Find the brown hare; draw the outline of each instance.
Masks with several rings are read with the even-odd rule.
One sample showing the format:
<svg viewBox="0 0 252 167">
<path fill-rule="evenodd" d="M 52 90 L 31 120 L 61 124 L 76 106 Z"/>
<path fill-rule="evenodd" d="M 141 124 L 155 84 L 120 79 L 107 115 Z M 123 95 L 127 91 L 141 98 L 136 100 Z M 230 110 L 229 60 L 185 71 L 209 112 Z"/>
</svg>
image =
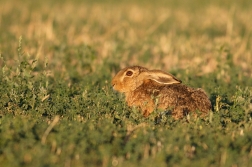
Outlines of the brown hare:
<svg viewBox="0 0 252 167">
<path fill-rule="evenodd" d="M 197 89 L 191 88 L 185 85 L 181 84 L 181 81 L 170 74 L 159 70 L 149 70 L 146 68 L 139 66 L 131 66 L 133 67 L 128 67 L 121 70 L 116 74 L 112 80 L 112 85 L 114 90 L 124 93 L 126 98 L 127 104 L 130 106 L 134 106 L 139 108 L 144 116 L 146 117 L 156 109 L 166 111 L 170 111 L 174 119 L 178 119 L 186 115 L 190 112 L 194 112 L 197 116 L 196 111 L 199 111 L 200 115 L 206 115 L 211 109 L 211 103 L 206 94 L 202 89 Z"/>
</svg>

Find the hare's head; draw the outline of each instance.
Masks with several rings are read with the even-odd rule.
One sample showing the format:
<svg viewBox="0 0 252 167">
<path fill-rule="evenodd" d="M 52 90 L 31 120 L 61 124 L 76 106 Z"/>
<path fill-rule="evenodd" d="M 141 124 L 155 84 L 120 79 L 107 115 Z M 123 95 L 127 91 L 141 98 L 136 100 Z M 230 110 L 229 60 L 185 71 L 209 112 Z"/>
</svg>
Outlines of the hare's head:
<svg viewBox="0 0 252 167">
<path fill-rule="evenodd" d="M 112 84 L 115 91 L 116 90 L 120 92 L 129 92 L 133 91 L 144 83 L 149 81 L 151 80 L 159 84 L 163 85 L 176 84 L 181 83 L 181 81 L 173 76 L 173 75 L 164 72 L 160 70 L 149 70 L 146 68 L 138 66 L 131 66 L 133 67 L 128 67 L 123 69 L 118 72 L 112 80 Z"/>
</svg>

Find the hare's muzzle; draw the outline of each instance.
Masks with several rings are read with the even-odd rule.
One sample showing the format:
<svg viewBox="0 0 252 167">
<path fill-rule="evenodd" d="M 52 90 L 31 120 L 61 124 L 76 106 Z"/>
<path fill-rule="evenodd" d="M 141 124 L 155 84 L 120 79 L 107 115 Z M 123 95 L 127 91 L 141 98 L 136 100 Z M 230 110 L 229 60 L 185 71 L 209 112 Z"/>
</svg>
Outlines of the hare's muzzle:
<svg viewBox="0 0 252 167">
<path fill-rule="evenodd" d="M 122 91 L 121 86 L 120 88 L 120 84 L 115 83 L 117 82 L 112 82 L 112 87 L 114 91 L 123 92 L 125 91 Z"/>
<path fill-rule="evenodd" d="M 114 81 L 113 80 L 111 84 L 113 89 L 113 90 L 117 90 L 116 87 L 116 82 Z"/>
<path fill-rule="evenodd" d="M 114 91 L 115 89 L 115 84 L 112 84 L 112 87 Z"/>
</svg>

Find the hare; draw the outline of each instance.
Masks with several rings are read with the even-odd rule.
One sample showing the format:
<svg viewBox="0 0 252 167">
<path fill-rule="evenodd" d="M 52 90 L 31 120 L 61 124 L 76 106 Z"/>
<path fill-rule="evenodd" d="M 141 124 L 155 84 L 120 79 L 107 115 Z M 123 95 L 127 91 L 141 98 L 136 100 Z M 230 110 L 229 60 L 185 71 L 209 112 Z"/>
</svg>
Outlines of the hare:
<svg viewBox="0 0 252 167">
<path fill-rule="evenodd" d="M 128 106 L 134 106 L 139 108 L 144 116 L 146 117 L 156 109 L 166 111 L 170 111 L 174 119 L 179 119 L 188 114 L 192 112 L 196 115 L 196 111 L 200 111 L 200 115 L 205 116 L 211 109 L 211 103 L 206 94 L 203 90 L 199 88 L 197 89 L 191 88 L 185 85 L 181 84 L 182 82 L 174 76 L 168 73 L 164 72 L 160 70 L 148 70 L 147 68 L 139 66 L 131 66 L 133 67 L 128 67 L 121 70 L 116 74 L 112 80 L 112 85 L 114 90 L 124 93 Z"/>
</svg>

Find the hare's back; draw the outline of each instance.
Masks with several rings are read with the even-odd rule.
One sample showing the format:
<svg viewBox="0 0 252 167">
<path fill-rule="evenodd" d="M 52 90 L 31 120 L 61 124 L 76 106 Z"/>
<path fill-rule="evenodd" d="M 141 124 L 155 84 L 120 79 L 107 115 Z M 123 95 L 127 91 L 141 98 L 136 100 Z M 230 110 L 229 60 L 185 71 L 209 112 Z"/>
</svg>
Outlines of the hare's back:
<svg viewBox="0 0 252 167">
<path fill-rule="evenodd" d="M 160 105 L 162 108 L 166 108 L 172 106 L 179 106 L 184 105 L 188 106 L 193 100 L 191 96 L 193 89 L 181 84 L 171 84 L 173 85 L 168 85 L 161 87 L 159 93 L 157 97 L 159 97 L 159 101 Z"/>
<path fill-rule="evenodd" d="M 175 84 L 171 85 L 168 85 L 164 87 L 160 93 L 162 103 L 166 103 L 167 107 L 168 105 L 179 106 L 183 106 L 189 109 L 190 110 L 197 110 L 197 109 L 203 112 L 209 112 L 207 111 L 211 110 L 211 102 L 210 102 L 208 97 L 205 92 L 201 89 L 197 89 L 191 88 L 182 84 Z"/>
<path fill-rule="evenodd" d="M 164 86 L 161 92 L 163 94 L 167 94 L 177 97 L 190 97 L 191 95 L 195 90 L 195 89 L 189 87 L 182 84 L 170 84 L 172 85 L 168 85 Z"/>
</svg>

